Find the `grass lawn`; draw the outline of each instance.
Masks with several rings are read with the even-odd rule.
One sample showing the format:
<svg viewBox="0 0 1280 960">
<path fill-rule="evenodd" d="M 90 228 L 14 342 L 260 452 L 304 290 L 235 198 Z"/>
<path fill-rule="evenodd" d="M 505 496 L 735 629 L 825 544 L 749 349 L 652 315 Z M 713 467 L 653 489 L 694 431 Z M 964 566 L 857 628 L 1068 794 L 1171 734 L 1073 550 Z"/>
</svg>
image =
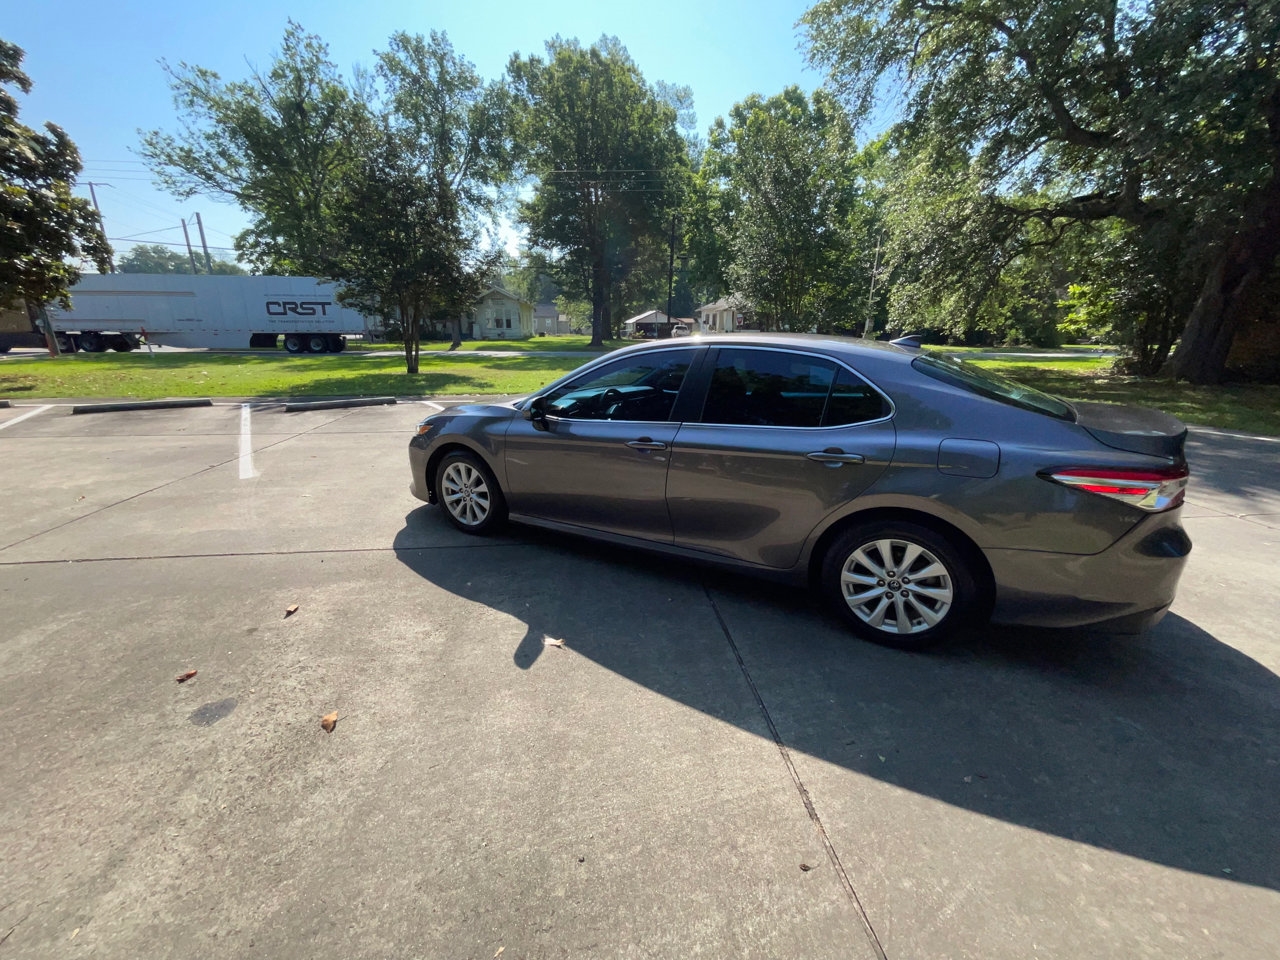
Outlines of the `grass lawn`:
<svg viewBox="0 0 1280 960">
<path fill-rule="evenodd" d="M 1280 436 L 1280 385 L 1258 385 L 1194 386 L 1184 383 L 1109 375 L 1110 359 L 1097 359 L 1089 361 L 1071 360 L 1058 363 L 1040 359 L 1032 363 L 1014 360 L 970 361 L 1064 399 L 1132 404 L 1160 409 L 1190 424 L 1263 435 Z"/>
<path fill-rule="evenodd" d="M 526 353 L 549 352 L 603 352 L 614 349 L 636 341 L 620 340 L 605 341 L 604 348 L 590 348 L 590 337 L 578 335 L 554 335 L 520 340 L 466 340 L 460 345 L 457 352 L 470 351 L 500 351 Z M 362 341 L 348 341 L 348 350 L 362 351 L 403 350 L 401 343 L 366 343 Z M 450 341 L 422 341 L 420 351 L 449 351 Z"/>
<path fill-rule="evenodd" d="M 403 357 L 372 357 L 348 354 L 311 356 L 147 353 L 143 351 L 126 354 L 78 354 L 57 358 L 0 360 L 0 398 L 93 398 L 97 397 L 151 399 L 174 397 L 319 397 L 354 395 L 394 395 L 398 396 L 519 394 L 533 391 L 591 358 L 526 355 L 499 358 L 456 354 L 446 357 L 422 356 L 418 376 L 405 374 Z"/>
<path fill-rule="evenodd" d="M 46 358 L 0 360 L 0 398 L 63 398 L 266 397 L 478 395 L 522 394 L 533 391 L 589 360 L 590 356 L 549 356 L 532 350 L 508 357 L 475 356 L 461 350 L 446 356 L 423 356 L 419 375 L 405 375 L 402 357 L 373 357 L 359 354 L 315 355 L 181 353 L 77 354 L 54 360 Z M 1280 437 L 1280 386 L 1251 385 L 1202 387 L 1110 375 L 1111 358 L 1089 357 L 983 360 L 973 362 L 1066 399 L 1127 403 L 1160 408 L 1190 424 Z M 534 342 L 567 339 L 547 337 Z"/>
</svg>

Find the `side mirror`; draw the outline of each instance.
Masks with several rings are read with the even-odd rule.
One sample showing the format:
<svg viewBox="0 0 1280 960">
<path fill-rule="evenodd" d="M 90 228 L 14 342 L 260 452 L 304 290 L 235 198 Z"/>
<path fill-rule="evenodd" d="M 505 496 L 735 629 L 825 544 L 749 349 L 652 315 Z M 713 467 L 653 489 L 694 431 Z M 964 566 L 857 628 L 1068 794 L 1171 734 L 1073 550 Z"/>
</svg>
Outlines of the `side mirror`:
<svg viewBox="0 0 1280 960">
<path fill-rule="evenodd" d="M 535 428 L 544 431 L 548 429 L 546 418 L 546 409 L 547 403 L 545 397 L 538 396 L 531 398 L 526 407 L 524 413 L 526 419 L 530 420 Z"/>
</svg>

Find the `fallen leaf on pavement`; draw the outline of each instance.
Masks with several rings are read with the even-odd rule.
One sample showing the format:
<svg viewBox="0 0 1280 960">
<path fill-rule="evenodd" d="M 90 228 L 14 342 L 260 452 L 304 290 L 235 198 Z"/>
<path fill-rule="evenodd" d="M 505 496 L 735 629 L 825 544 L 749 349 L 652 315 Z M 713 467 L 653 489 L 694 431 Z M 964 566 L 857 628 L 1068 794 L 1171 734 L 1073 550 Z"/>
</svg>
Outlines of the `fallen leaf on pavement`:
<svg viewBox="0 0 1280 960">
<path fill-rule="evenodd" d="M 339 719 L 338 711 L 334 711 L 321 718 L 321 725 L 324 730 L 331 733 L 334 730 Z"/>
<path fill-rule="evenodd" d="M 544 645 L 562 648 L 565 646 L 565 641 L 562 639 L 553 638 L 548 636 L 544 636 Z"/>
<path fill-rule="evenodd" d="M 810 872 L 813 868 L 806 863 L 800 863 L 800 869 L 804 872 Z"/>
<path fill-rule="evenodd" d="M 192 669 L 183 673 L 175 678 L 176 682 L 183 683 L 193 678 L 197 675 L 197 670 Z"/>
<path fill-rule="evenodd" d="M 297 612 L 299 608 L 299 604 L 293 604 L 286 608 L 284 615 L 286 619 L 291 616 Z"/>
</svg>

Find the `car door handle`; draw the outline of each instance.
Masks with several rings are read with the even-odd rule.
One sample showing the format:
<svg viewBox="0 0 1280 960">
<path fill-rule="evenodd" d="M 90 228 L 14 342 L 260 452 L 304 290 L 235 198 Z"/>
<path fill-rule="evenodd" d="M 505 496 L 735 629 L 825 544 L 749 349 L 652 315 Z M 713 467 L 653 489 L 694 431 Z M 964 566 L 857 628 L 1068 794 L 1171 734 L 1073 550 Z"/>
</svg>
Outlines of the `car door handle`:
<svg viewBox="0 0 1280 960">
<path fill-rule="evenodd" d="M 663 450 L 667 449 L 667 444 L 663 442 L 652 441 L 648 438 L 642 438 L 640 439 L 627 442 L 627 446 L 633 449 L 640 450 Z"/>
<path fill-rule="evenodd" d="M 865 458 L 861 455 L 845 453 L 835 448 L 830 448 L 822 451 L 808 453 L 806 457 L 810 460 L 821 463 L 828 467 L 837 468 L 847 463 L 854 464 L 860 464 L 865 462 Z"/>
</svg>

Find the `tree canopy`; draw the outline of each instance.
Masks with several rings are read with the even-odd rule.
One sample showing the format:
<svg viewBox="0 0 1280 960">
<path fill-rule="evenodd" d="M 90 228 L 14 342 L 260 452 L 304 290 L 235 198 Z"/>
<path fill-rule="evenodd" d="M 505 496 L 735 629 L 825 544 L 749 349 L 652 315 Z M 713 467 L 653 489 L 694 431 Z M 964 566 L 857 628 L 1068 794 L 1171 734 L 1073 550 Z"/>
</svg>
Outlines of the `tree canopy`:
<svg viewBox="0 0 1280 960">
<path fill-rule="evenodd" d="M 1199 382 L 1219 378 L 1236 331 L 1251 318 L 1280 246 L 1280 8 L 1276 0 L 1158 0 L 1133 4 L 1104 0 L 822 0 L 803 18 L 812 58 L 860 119 L 868 117 L 881 91 L 898 90 L 903 118 L 894 131 L 902 184 L 910 187 L 916 218 L 899 224 L 899 264 L 914 258 L 915 291 L 904 285 L 901 292 L 935 304 L 957 288 L 967 291 L 970 309 L 993 290 L 999 274 L 1030 251 L 1054 246 L 1094 224 L 1126 223 L 1147 250 L 1162 249 L 1149 234 L 1170 229 L 1196 238 L 1177 254 L 1201 284 L 1171 370 Z"/>
<path fill-rule="evenodd" d="M 324 42 L 290 20 L 280 50 L 266 70 L 253 70 L 248 80 L 227 82 L 210 69 L 182 63 L 175 67 L 164 63 L 182 128 L 177 134 L 156 130 L 143 134 L 141 152 L 159 183 L 180 198 L 203 194 L 235 202 L 251 214 L 251 225 L 235 241 L 242 258 L 260 272 L 322 276 L 334 250 L 333 213 L 342 176 L 357 161 L 368 118 L 358 98 L 330 59 Z"/>
<path fill-rule="evenodd" d="M 705 234 L 693 243 L 705 258 L 717 259 L 725 287 L 748 299 L 761 326 L 789 330 L 851 328 L 862 313 L 867 279 L 862 260 L 869 234 L 869 213 L 862 199 L 858 156 L 849 119 L 841 105 L 821 89 L 810 98 L 794 85 L 767 100 L 755 94 L 733 107 L 727 122 L 721 117 L 711 127 L 708 146 L 696 176 L 701 207 L 693 217 L 693 234 Z"/>
<path fill-rule="evenodd" d="M 61 128 L 47 121 L 42 134 L 18 121 L 19 109 L 12 87 L 29 94 L 33 83 L 21 68 L 25 53 L 17 46 L 0 39 L 0 225 L 0 306 L 8 306 L 21 298 L 38 307 L 53 301 L 69 308 L 69 289 L 80 277 L 76 261 L 87 258 L 101 272 L 108 270 L 111 254 L 98 215 L 88 200 L 73 196 L 72 189 L 83 166 L 75 145 Z"/>
<path fill-rule="evenodd" d="M 116 266 L 120 273 L 170 274 L 189 274 L 193 273 L 190 256 L 162 244 L 137 244 L 118 259 Z M 219 259 L 212 259 L 212 275 L 244 275 L 247 271 L 235 263 Z M 197 272 L 208 273 L 203 258 L 197 257 L 196 262 Z"/>
<path fill-rule="evenodd" d="M 546 44 L 546 56 L 511 57 L 509 75 L 517 100 L 516 151 L 524 172 L 535 179 L 532 197 L 520 206 L 520 220 L 528 229 L 529 246 L 546 254 L 567 293 L 580 293 L 592 303 L 592 342 L 598 344 L 609 334 L 620 287 L 644 263 L 652 265 L 669 229 L 669 221 L 683 199 L 689 170 L 688 146 L 679 129 L 677 108 L 650 86 L 621 43 L 607 36 L 589 47 L 557 37 Z"/>
</svg>

